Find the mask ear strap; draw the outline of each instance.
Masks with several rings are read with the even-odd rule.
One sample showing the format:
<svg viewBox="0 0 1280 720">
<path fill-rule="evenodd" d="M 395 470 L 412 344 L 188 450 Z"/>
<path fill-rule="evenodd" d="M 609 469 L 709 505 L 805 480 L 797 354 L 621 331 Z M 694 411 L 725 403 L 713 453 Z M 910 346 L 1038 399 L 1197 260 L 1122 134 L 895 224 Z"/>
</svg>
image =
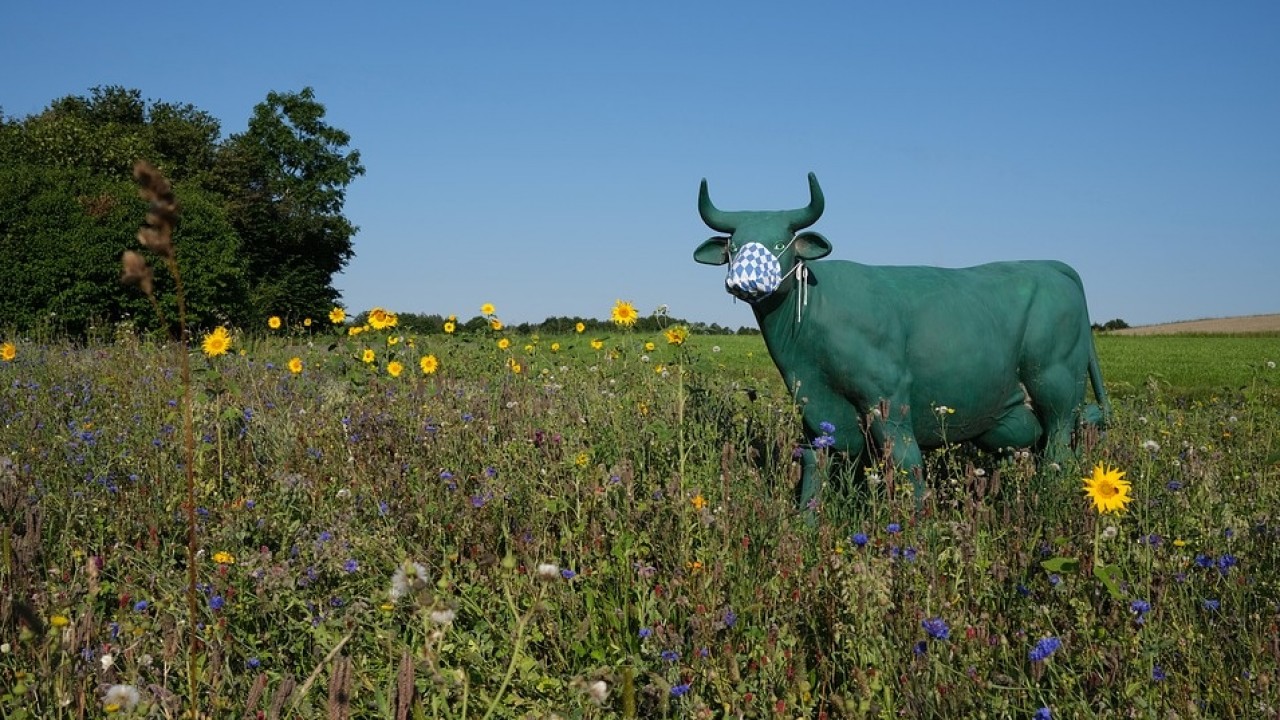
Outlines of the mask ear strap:
<svg viewBox="0 0 1280 720">
<path fill-rule="evenodd" d="M 780 279 L 784 281 L 794 272 L 799 296 L 797 304 L 797 324 L 801 324 L 803 317 L 803 312 L 807 305 L 808 286 L 807 281 L 809 271 L 803 259 L 797 259 L 795 265 Z M 798 238 L 796 234 L 782 251 L 784 253 L 793 246 Z"/>
</svg>

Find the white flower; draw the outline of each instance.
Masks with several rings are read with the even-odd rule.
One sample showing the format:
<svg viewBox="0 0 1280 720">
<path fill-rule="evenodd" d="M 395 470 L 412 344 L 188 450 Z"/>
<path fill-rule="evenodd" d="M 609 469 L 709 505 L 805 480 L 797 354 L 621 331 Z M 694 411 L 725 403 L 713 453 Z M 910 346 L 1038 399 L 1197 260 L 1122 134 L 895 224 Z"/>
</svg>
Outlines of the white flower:
<svg viewBox="0 0 1280 720">
<path fill-rule="evenodd" d="M 713 353 L 717 353 L 721 352 L 721 347 L 718 345 L 713 345 L 711 349 Z"/>
<path fill-rule="evenodd" d="M 646 363 L 650 362 L 650 358 L 647 354 L 640 356 L 640 360 L 645 363 Z"/>
<path fill-rule="evenodd" d="M 1142 442 L 1141 447 L 1148 452 L 1157 453 L 1160 449 L 1160 445 L 1155 440 L 1147 439 Z"/>
<path fill-rule="evenodd" d="M 11 652 L 11 647 L 10 643 L 6 642 L 4 643 L 0 643 L 0 654 L 7 654 Z"/>
<path fill-rule="evenodd" d="M 545 580 L 553 580 L 558 578 L 560 573 L 560 569 L 557 565 L 550 563 L 540 563 L 535 570 L 535 576 L 540 579 Z"/>
<path fill-rule="evenodd" d="M 1269 369 L 1275 369 L 1276 365 L 1275 361 L 1267 361 L 1266 366 Z"/>
<path fill-rule="evenodd" d="M 940 405 L 935 408 L 935 412 L 940 415 L 945 415 L 953 411 L 945 405 Z"/>
<path fill-rule="evenodd" d="M 447 626 L 454 621 L 456 614 L 454 610 L 446 608 L 432 611 L 429 616 L 432 621 L 438 625 Z"/>
<path fill-rule="evenodd" d="M 1143 416 L 1139 416 L 1137 419 L 1139 423 L 1144 425 L 1148 423 L 1148 421 L 1147 417 Z"/>
<path fill-rule="evenodd" d="M 609 691 L 608 684 L 603 680 L 597 680 L 586 685 L 586 692 L 590 699 L 598 704 L 602 705 L 606 702 Z"/>
<path fill-rule="evenodd" d="M 398 566 L 391 580 L 391 586 L 388 592 L 390 599 L 394 602 L 407 595 L 413 590 L 420 589 L 426 586 L 429 582 L 429 577 L 424 566 L 416 562 L 406 560 Z"/>
<path fill-rule="evenodd" d="M 1118 532 L 1117 528 L 1113 525 L 1110 525 L 1103 529 L 1101 534 L 1102 538 L 1106 540 L 1110 540 L 1115 538 Z"/>
<path fill-rule="evenodd" d="M 103 670 L 105 671 L 111 668 L 114 663 L 114 656 L 109 653 L 101 655 L 100 662 Z"/>
<path fill-rule="evenodd" d="M 127 711 L 133 709 L 140 701 L 141 697 L 137 688 L 127 684 L 116 684 L 109 686 L 104 695 L 103 700 L 104 708 L 113 706 L 120 710 Z"/>
</svg>

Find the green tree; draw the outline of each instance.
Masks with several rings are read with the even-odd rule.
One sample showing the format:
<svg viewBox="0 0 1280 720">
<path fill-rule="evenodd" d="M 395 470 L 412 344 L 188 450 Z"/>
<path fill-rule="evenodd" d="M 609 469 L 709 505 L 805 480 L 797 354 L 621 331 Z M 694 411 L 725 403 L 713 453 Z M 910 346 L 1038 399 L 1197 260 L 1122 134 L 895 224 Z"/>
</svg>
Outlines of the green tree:
<svg viewBox="0 0 1280 720">
<path fill-rule="evenodd" d="M 294 317 L 324 317 L 340 296 L 332 281 L 354 255 L 352 239 L 357 229 L 342 214 L 347 185 L 364 172 L 358 152 L 346 149 L 351 140 L 347 133 L 324 123 L 325 110 L 309 87 L 297 93 L 271 93 L 255 108 L 245 133 L 233 135 L 219 148 L 215 163 L 216 188 L 226 198 L 230 217 L 247 255 L 251 303 L 262 316 L 276 314 Z"/>
</svg>

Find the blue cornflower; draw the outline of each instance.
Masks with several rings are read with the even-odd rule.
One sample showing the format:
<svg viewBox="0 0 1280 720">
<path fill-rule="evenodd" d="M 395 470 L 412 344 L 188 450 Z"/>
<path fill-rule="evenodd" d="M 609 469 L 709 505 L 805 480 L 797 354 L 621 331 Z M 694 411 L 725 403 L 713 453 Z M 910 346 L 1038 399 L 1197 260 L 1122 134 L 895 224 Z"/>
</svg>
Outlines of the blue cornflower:
<svg viewBox="0 0 1280 720">
<path fill-rule="evenodd" d="M 1062 577 L 1058 574 L 1054 573 L 1049 575 L 1048 580 L 1052 586 L 1058 586 L 1062 581 Z"/>
<path fill-rule="evenodd" d="M 728 628 L 732 628 L 736 623 L 738 615 L 732 610 L 726 610 L 723 617 L 724 625 Z"/>
<path fill-rule="evenodd" d="M 221 610 L 225 606 L 225 601 L 223 597 L 219 595 L 211 597 L 208 604 L 211 609 L 215 611 Z"/>
<path fill-rule="evenodd" d="M 855 534 L 850 538 L 852 542 L 859 547 L 865 546 L 869 540 L 868 536 L 864 533 L 859 532 Z"/>
<path fill-rule="evenodd" d="M 1051 711 L 1049 707 L 1045 706 L 1038 709 L 1033 716 L 1033 720 L 1051 720 Z"/>
<path fill-rule="evenodd" d="M 821 432 L 827 435 L 831 435 L 835 433 L 836 427 L 834 424 L 828 421 L 823 421 L 818 425 Z"/>
<path fill-rule="evenodd" d="M 900 524 L 895 522 L 896 523 L 890 523 L 886 528 L 887 532 L 891 534 L 895 534 L 900 532 L 901 528 Z"/>
<path fill-rule="evenodd" d="M 348 573 L 352 573 L 359 569 L 359 563 L 354 559 L 347 559 L 343 564 L 344 571 Z"/>
<path fill-rule="evenodd" d="M 674 662 L 678 661 L 680 657 L 680 652 L 673 650 L 663 650 L 660 654 L 661 659 L 668 662 Z"/>
<path fill-rule="evenodd" d="M 687 683 L 683 683 L 672 686 L 670 694 L 675 697 L 680 697 L 689 692 L 691 686 Z"/>
<path fill-rule="evenodd" d="M 640 639 L 645 639 L 651 636 L 652 630 L 646 627 L 640 629 L 638 635 Z"/>
<path fill-rule="evenodd" d="M 139 600 L 134 604 L 133 608 L 135 612 L 143 612 L 147 610 L 149 606 L 148 600 Z"/>
<path fill-rule="evenodd" d="M 1165 680 L 1167 676 L 1163 668 L 1156 664 L 1152 669 L 1152 680 L 1158 682 Z"/>
<path fill-rule="evenodd" d="M 928 619 L 922 621 L 922 626 L 928 635 L 936 640 L 946 640 L 949 636 L 949 628 L 946 622 L 940 617 Z"/>
<path fill-rule="evenodd" d="M 927 653 L 927 642 L 923 641 L 919 641 L 913 645 L 913 653 L 917 656 L 921 656 Z"/>
<path fill-rule="evenodd" d="M 1211 611 L 1217 611 L 1220 607 L 1220 601 L 1216 599 L 1204 599 L 1203 602 L 1203 606 L 1206 610 Z"/>
<path fill-rule="evenodd" d="M 830 447 L 834 445 L 834 438 L 829 435 L 821 435 L 813 439 L 812 444 L 814 448 L 822 449 Z"/>
<path fill-rule="evenodd" d="M 915 547 L 910 547 L 910 546 L 903 549 L 902 554 L 903 559 L 908 562 L 913 562 L 917 559 L 918 551 Z"/>
<path fill-rule="evenodd" d="M 566 568 L 562 569 L 560 573 L 563 579 L 567 580 L 571 580 L 576 576 L 576 572 L 570 569 Z"/>
<path fill-rule="evenodd" d="M 318 538 L 318 542 L 322 542 L 321 543 L 330 541 L 332 538 L 332 533 L 326 530 L 319 533 Z"/>
<path fill-rule="evenodd" d="M 1061 642 L 1059 638 L 1055 637 L 1047 637 L 1039 640 L 1033 648 L 1029 652 L 1029 659 L 1033 662 L 1039 662 L 1048 658 L 1061 647 Z"/>
<path fill-rule="evenodd" d="M 1136 599 L 1130 602 L 1130 609 L 1136 616 L 1135 621 L 1139 624 L 1145 623 L 1145 615 L 1151 610 L 1151 606 L 1148 601 L 1140 599 Z"/>
<path fill-rule="evenodd" d="M 1210 568 L 1214 566 L 1214 561 L 1212 557 L 1204 554 L 1198 554 L 1195 559 L 1195 563 L 1202 568 Z"/>
<path fill-rule="evenodd" d="M 1219 570 L 1225 574 L 1229 569 L 1237 564 L 1237 560 L 1235 556 L 1228 553 L 1219 557 L 1217 563 Z"/>
<path fill-rule="evenodd" d="M 249 669 L 257 669 L 260 665 L 260 660 L 256 657 L 251 657 L 247 659 L 246 664 Z"/>
<path fill-rule="evenodd" d="M 1166 484 L 1167 489 L 1173 492 L 1176 492 L 1182 489 L 1183 485 L 1180 481 L 1172 480 Z"/>
</svg>

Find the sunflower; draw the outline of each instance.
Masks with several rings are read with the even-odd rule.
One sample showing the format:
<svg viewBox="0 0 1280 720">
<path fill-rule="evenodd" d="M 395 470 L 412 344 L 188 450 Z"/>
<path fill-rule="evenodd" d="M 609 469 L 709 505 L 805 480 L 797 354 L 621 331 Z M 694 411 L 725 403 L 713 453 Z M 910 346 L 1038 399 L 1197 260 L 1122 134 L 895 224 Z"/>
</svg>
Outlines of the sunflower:
<svg viewBox="0 0 1280 720">
<path fill-rule="evenodd" d="M 504 327 L 501 321 L 495 318 L 491 320 L 490 325 L 491 329 L 495 331 L 499 331 Z"/>
<path fill-rule="evenodd" d="M 490 303 L 483 303 L 480 309 L 481 314 L 485 316 L 489 316 L 494 314 L 496 310 L 495 306 Z"/>
<path fill-rule="evenodd" d="M 456 327 L 454 321 L 448 321 L 443 324 L 443 329 L 446 334 L 454 334 Z"/>
<path fill-rule="evenodd" d="M 226 565 L 234 564 L 236 562 L 234 557 L 231 553 L 223 551 L 218 551 L 213 554 L 211 559 L 217 564 Z"/>
<path fill-rule="evenodd" d="M 278 330 L 282 324 L 282 319 L 278 316 L 274 315 L 269 317 L 267 323 L 269 328 L 273 330 Z"/>
<path fill-rule="evenodd" d="M 633 326 L 638 319 L 638 314 L 631 302 L 618 299 L 611 311 L 611 319 L 613 323 L 620 326 L 629 327 Z"/>
<path fill-rule="evenodd" d="M 368 364 L 374 362 L 376 358 L 376 353 L 371 349 L 367 348 L 363 351 L 361 359 L 364 363 Z"/>
<path fill-rule="evenodd" d="M 212 332 L 206 335 L 203 339 L 201 347 L 206 356 L 211 357 L 219 356 L 224 354 L 230 349 L 231 343 L 231 338 L 228 332 L 224 326 L 219 326 Z"/>
<path fill-rule="evenodd" d="M 502 338 L 497 341 L 497 345 L 499 349 L 505 350 L 510 347 L 510 340 L 507 338 Z"/>
<path fill-rule="evenodd" d="M 647 352 L 652 352 L 655 348 L 655 344 L 650 341 L 644 344 L 644 350 Z"/>
<path fill-rule="evenodd" d="M 600 350 L 604 347 L 604 342 L 599 339 L 594 339 L 590 342 L 592 349 L 596 350 Z"/>
<path fill-rule="evenodd" d="M 17 349 L 14 343 L 10 342 L 4 342 L 0 347 L 0 360 L 7 362 L 13 361 L 16 357 Z"/>
<path fill-rule="evenodd" d="M 311 327 L 313 322 L 311 318 L 307 317 L 308 318 L 304 318 L 303 325 L 304 327 L 309 328 Z"/>
<path fill-rule="evenodd" d="M 1133 498 L 1130 494 L 1131 486 L 1130 482 L 1122 479 L 1125 473 L 1117 468 L 1108 468 L 1102 463 L 1098 463 L 1094 468 L 1092 476 L 1084 479 L 1083 491 L 1092 502 L 1099 514 L 1120 513 Z"/>
<path fill-rule="evenodd" d="M 298 357 L 292 357 L 288 363 L 288 368 L 292 374 L 298 374 L 302 372 L 303 368 L 303 361 Z"/>
<path fill-rule="evenodd" d="M 585 324 L 582 322 L 576 322 L 575 329 L 576 333 L 580 334 L 584 332 L 586 328 Z"/>
<path fill-rule="evenodd" d="M 388 373 L 391 377 L 399 377 L 403 370 L 403 365 L 398 361 L 392 361 L 388 363 L 386 368 Z"/>
<path fill-rule="evenodd" d="M 687 328 L 678 324 L 668 329 L 664 333 L 668 343 L 672 345 L 682 345 L 688 337 L 689 332 Z"/>
<path fill-rule="evenodd" d="M 422 373 L 428 375 L 435 373 L 437 371 L 439 364 L 438 359 L 433 355 L 427 355 L 420 358 L 419 365 Z"/>
<path fill-rule="evenodd" d="M 370 311 L 368 318 L 368 324 L 376 330 L 381 330 L 394 327 L 398 324 L 398 318 L 395 314 L 380 307 L 376 307 Z"/>
<path fill-rule="evenodd" d="M 332 324 L 341 324 L 345 322 L 346 316 L 345 311 L 343 308 L 335 306 L 329 313 L 328 317 Z"/>
</svg>

